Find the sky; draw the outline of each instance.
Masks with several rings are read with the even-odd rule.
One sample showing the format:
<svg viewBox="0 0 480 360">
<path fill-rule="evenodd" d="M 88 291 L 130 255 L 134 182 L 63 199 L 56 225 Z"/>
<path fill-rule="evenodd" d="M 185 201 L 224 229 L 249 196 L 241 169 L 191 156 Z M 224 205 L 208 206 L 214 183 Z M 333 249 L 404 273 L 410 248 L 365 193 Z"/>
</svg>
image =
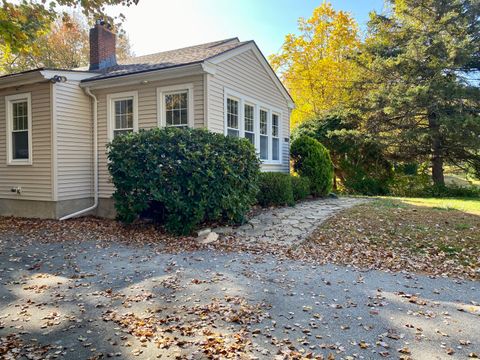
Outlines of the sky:
<svg viewBox="0 0 480 360">
<path fill-rule="evenodd" d="M 279 51 L 286 34 L 296 32 L 298 17 L 310 17 L 314 8 L 321 4 L 323 0 L 169 0 L 140 0 L 139 4 L 130 8 L 117 6 L 109 9 L 108 13 L 114 15 L 121 12 L 127 17 L 123 28 L 128 34 L 133 51 L 138 56 L 213 41 L 234 37 L 238 37 L 241 41 L 254 40 L 266 56 Z M 357 21 L 362 29 L 366 26 L 369 12 L 373 10 L 382 11 L 383 7 L 383 0 L 330 0 L 335 9 L 348 11 Z"/>
</svg>

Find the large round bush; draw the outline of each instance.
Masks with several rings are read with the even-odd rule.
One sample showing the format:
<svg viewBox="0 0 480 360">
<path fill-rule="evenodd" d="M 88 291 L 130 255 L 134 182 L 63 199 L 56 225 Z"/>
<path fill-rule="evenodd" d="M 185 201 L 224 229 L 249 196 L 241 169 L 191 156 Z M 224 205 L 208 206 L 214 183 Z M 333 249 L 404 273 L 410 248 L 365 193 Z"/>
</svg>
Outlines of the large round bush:
<svg viewBox="0 0 480 360">
<path fill-rule="evenodd" d="M 249 208 L 254 204 L 257 191 L 260 164 L 254 148 L 247 140 L 230 137 L 197 129 L 158 128 L 117 137 L 108 145 L 109 170 L 116 189 L 114 196 L 118 219 L 129 224 L 146 212 L 165 225 L 167 230 L 180 234 L 188 234 L 200 223 L 210 221 L 241 222 Z"/>
<path fill-rule="evenodd" d="M 298 173 L 300 176 L 308 178 L 310 181 L 311 194 L 315 196 L 324 196 L 331 192 L 333 184 L 333 172 L 334 174 L 333 164 L 328 151 L 320 142 L 308 136 L 300 136 L 291 143 L 291 156 L 293 163 L 294 171 Z"/>
</svg>

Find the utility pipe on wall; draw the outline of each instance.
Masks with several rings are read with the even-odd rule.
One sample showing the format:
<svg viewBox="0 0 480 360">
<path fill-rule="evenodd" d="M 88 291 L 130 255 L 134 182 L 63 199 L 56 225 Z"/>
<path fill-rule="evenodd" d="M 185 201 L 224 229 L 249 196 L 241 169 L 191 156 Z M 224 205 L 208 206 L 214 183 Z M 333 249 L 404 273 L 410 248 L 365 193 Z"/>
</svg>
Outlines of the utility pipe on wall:
<svg viewBox="0 0 480 360">
<path fill-rule="evenodd" d="M 92 93 L 88 87 L 84 89 L 86 94 L 90 96 L 93 100 L 93 152 L 94 159 L 93 157 L 94 187 L 94 204 L 87 208 L 68 215 L 62 217 L 60 220 L 65 220 L 79 216 L 89 212 L 97 208 L 98 204 L 98 167 L 98 142 L 97 119 L 97 110 L 98 102 L 96 96 Z"/>
</svg>

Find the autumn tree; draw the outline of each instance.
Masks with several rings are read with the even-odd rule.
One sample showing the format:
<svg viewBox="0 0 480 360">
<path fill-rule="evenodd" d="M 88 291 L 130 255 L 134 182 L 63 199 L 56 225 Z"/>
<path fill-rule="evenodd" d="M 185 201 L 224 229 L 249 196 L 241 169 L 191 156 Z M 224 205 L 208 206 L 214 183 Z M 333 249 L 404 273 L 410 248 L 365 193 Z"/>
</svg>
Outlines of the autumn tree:
<svg viewBox="0 0 480 360">
<path fill-rule="evenodd" d="M 47 2 L 46 0 L 23 0 L 13 3 L 6 0 L 2 0 L 0 11 L 0 55 L 4 60 L 4 65 L 8 59 L 15 59 L 18 57 L 34 56 L 40 54 L 41 48 L 39 45 L 39 41 L 50 32 L 52 24 L 60 17 L 68 16 L 68 11 L 64 8 L 77 9 L 89 20 L 101 19 L 105 19 L 110 23 L 119 25 L 124 18 L 122 14 L 115 18 L 111 18 L 106 12 L 106 5 L 119 5 L 130 6 L 133 4 L 137 4 L 139 0 L 52 0 Z M 0 72 L 5 70 L 0 68 Z"/>
<path fill-rule="evenodd" d="M 295 126 L 306 119 L 320 117 L 324 111 L 341 105 L 352 97 L 352 93 L 348 91 L 348 85 L 356 71 L 356 64 L 351 60 L 352 56 L 358 49 L 360 42 L 357 23 L 349 14 L 343 11 L 335 11 L 330 3 L 325 2 L 314 10 L 312 16 L 308 19 L 300 18 L 298 22 L 299 35 L 290 34 L 286 36 L 280 52 L 270 57 L 270 61 L 273 66 L 281 75 L 283 81 L 294 98 L 296 107 L 292 114 L 292 125 Z"/>
<path fill-rule="evenodd" d="M 65 69 L 72 69 L 89 65 L 89 27 L 84 17 L 77 13 L 66 16 L 65 15 L 58 19 L 52 24 L 49 32 L 37 40 L 35 45 L 36 51 L 32 53 L 4 55 L 0 62 L 0 68 L 3 68 L 3 73 L 11 73 L 36 68 L 43 67 Z M 127 36 L 122 30 L 117 38 L 117 60 L 122 60 L 132 56 L 130 44 Z"/>
<path fill-rule="evenodd" d="M 358 108 L 365 116 L 364 130 L 382 144 L 391 157 L 403 160 L 430 160 L 433 183 L 440 186 L 444 186 L 444 164 L 448 163 L 462 167 L 473 167 L 480 175 L 480 91 L 478 85 L 478 73 L 480 69 L 480 3 L 476 0 L 389 0 L 390 10 L 383 14 L 372 13 L 368 26 L 368 35 L 359 58 L 364 76 L 354 89 L 366 95 Z"/>
</svg>

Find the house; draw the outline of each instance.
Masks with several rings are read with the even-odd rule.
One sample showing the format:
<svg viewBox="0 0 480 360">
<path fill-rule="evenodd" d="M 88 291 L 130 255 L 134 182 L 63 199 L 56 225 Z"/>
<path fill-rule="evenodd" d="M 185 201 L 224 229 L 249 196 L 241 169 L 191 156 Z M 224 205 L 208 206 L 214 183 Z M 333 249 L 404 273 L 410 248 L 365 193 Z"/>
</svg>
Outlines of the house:
<svg viewBox="0 0 480 360">
<path fill-rule="evenodd" d="M 203 128 L 230 136 L 246 137 L 254 144 L 261 159 L 263 171 L 289 172 L 289 118 L 294 102 L 256 45 L 253 41 L 242 42 L 234 38 L 139 57 L 117 64 L 115 53 L 115 35 L 100 21 L 90 31 L 90 67 L 84 70 L 38 69 L 0 77 L 0 215 L 47 218 L 66 218 L 87 213 L 111 218 L 115 215 L 112 194 L 114 190 L 107 168 L 106 144 L 119 134 L 160 126 Z"/>
</svg>

